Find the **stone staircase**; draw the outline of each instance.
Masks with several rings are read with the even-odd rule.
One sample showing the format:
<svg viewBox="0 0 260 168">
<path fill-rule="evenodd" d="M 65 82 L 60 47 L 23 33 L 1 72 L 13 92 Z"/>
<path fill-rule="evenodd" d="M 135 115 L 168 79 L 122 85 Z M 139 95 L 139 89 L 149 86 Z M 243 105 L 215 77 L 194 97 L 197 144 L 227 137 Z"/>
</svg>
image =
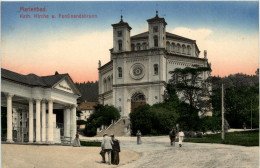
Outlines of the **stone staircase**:
<svg viewBox="0 0 260 168">
<path fill-rule="evenodd" d="M 119 119 L 116 123 L 110 125 L 107 129 L 100 132 L 95 136 L 98 137 L 102 137 L 106 132 L 109 135 L 113 134 L 116 136 L 114 137 L 121 136 L 130 136 L 130 128 L 129 130 L 130 124 L 130 119 L 124 118 Z"/>
</svg>

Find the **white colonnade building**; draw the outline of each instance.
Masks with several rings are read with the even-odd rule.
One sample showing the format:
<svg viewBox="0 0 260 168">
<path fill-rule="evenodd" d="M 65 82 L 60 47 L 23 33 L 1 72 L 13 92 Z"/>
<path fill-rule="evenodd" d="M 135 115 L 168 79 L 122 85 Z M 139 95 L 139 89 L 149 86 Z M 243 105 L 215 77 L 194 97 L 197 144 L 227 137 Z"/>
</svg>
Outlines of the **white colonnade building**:
<svg viewBox="0 0 260 168">
<path fill-rule="evenodd" d="M 38 76 L 34 74 L 23 75 L 5 69 L 1 69 L 1 107 L 2 113 L 6 109 L 7 126 L 6 137 L 6 142 L 11 142 L 18 141 L 16 142 L 43 143 L 61 143 L 61 136 L 74 138 L 77 130 L 76 123 L 76 116 L 77 98 L 81 95 L 72 80 L 68 74 L 58 74 L 56 71 L 55 75 L 45 76 Z M 59 123 L 56 123 L 56 116 L 60 117 Z"/>
</svg>

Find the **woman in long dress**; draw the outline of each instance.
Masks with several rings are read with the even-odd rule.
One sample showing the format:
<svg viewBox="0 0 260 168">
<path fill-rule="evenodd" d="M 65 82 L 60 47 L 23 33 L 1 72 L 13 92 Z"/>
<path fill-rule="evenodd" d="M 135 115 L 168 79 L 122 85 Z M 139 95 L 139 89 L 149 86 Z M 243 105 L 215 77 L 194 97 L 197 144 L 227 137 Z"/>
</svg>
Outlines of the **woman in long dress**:
<svg viewBox="0 0 260 168">
<path fill-rule="evenodd" d="M 118 165 L 120 160 L 119 157 L 120 148 L 120 144 L 118 140 L 116 139 L 115 139 L 114 135 L 111 135 L 112 141 L 113 143 L 112 148 L 112 152 L 111 156 L 112 160 L 111 163 L 115 165 Z"/>
</svg>

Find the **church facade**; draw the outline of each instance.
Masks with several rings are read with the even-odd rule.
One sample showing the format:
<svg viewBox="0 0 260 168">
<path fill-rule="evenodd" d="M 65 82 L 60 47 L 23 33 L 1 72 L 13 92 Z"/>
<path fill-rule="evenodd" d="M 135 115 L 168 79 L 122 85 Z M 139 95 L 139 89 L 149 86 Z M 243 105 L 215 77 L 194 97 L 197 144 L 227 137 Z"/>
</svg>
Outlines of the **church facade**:
<svg viewBox="0 0 260 168">
<path fill-rule="evenodd" d="M 174 70 L 175 68 L 196 67 L 206 67 L 210 66 L 206 57 L 206 51 L 203 58 L 199 58 L 200 51 L 195 40 L 183 37 L 167 32 L 166 29 L 167 23 L 164 18 L 158 17 L 158 11 L 156 11 L 156 17 L 147 20 L 148 24 L 148 31 L 132 36 L 130 34 L 132 28 L 130 27 L 128 23 L 123 21 L 122 16 L 120 22 L 112 25 L 113 29 L 113 47 L 110 51 L 111 55 L 111 60 L 107 63 L 103 65 L 99 62 L 99 102 L 102 104 L 112 105 L 119 109 L 121 117 L 128 117 L 131 112 L 137 107 L 143 104 L 153 104 L 163 102 L 166 85 L 172 76 L 169 72 Z M 210 72 L 204 72 L 201 77 L 205 79 L 210 75 Z"/>
</svg>

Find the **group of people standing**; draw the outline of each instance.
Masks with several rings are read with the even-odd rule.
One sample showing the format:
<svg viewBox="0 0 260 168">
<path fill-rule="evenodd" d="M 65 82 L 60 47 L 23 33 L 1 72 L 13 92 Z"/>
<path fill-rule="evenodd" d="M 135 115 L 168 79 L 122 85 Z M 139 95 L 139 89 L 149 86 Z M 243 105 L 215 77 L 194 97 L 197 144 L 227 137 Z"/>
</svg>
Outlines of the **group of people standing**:
<svg viewBox="0 0 260 168">
<path fill-rule="evenodd" d="M 114 135 L 108 136 L 108 134 L 104 134 L 101 146 L 101 150 L 100 154 L 102 157 L 102 162 L 105 163 L 106 163 L 105 156 L 107 152 L 108 154 L 108 159 L 109 165 L 113 164 L 118 165 L 119 163 L 119 159 L 120 145 L 119 141 L 117 139 L 116 140 Z"/>
<path fill-rule="evenodd" d="M 174 126 L 173 128 L 169 133 L 170 140 L 171 144 L 171 146 L 175 146 L 176 137 L 178 136 L 178 139 L 179 147 L 182 147 L 182 143 L 184 136 L 184 132 L 181 130 L 179 128 L 178 123 L 175 128 Z"/>
</svg>

